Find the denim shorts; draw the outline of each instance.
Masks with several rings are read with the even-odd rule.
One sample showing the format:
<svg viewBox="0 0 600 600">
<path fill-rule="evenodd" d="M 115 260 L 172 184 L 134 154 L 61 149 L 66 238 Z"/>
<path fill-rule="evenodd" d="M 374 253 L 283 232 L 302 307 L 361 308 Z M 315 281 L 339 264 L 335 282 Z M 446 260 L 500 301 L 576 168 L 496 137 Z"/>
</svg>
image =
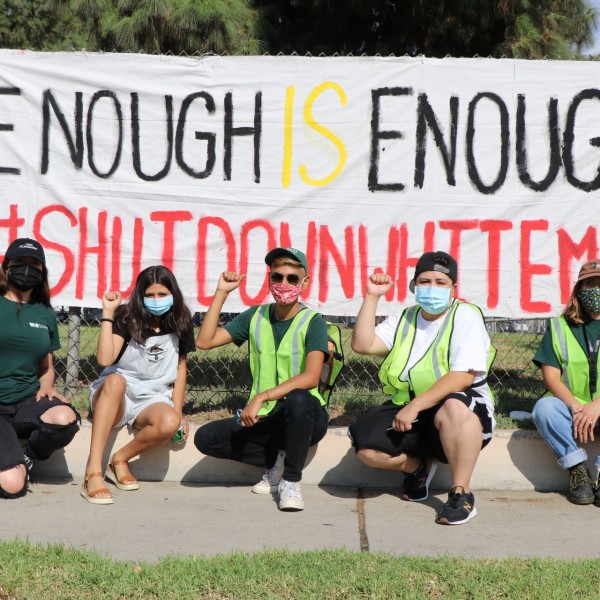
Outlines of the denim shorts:
<svg viewBox="0 0 600 600">
<path fill-rule="evenodd" d="M 162 394 L 157 393 L 156 395 L 140 399 L 132 397 L 129 389 L 127 388 L 123 399 L 124 405 L 124 412 L 119 422 L 114 425 L 114 428 L 119 428 L 125 425 L 132 427 L 134 423 L 143 410 L 154 404 L 163 403 L 174 408 L 174 404 L 172 400 L 172 390 L 167 390 Z M 104 381 L 97 380 L 90 388 L 90 409 L 93 416 L 95 397 L 101 388 Z"/>
</svg>

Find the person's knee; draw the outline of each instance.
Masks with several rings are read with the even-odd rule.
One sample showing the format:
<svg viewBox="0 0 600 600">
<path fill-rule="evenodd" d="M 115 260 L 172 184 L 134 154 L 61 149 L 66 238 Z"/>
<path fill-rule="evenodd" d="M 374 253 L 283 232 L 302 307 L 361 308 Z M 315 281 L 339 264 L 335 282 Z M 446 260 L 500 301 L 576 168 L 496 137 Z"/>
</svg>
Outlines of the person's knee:
<svg viewBox="0 0 600 600">
<path fill-rule="evenodd" d="M 209 423 L 199 428 L 196 432 L 194 438 L 194 445 L 201 453 L 206 455 L 210 455 L 212 446 L 213 446 L 212 441 L 210 434 L 210 430 Z"/>
<path fill-rule="evenodd" d="M 314 403 L 316 399 L 304 389 L 295 389 L 285 396 L 285 409 L 287 418 L 297 418 L 312 414 L 314 410 Z"/>
<path fill-rule="evenodd" d="M 68 405 L 62 405 L 50 408 L 42 414 L 41 421 L 49 424 L 65 426 L 75 422 L 78 417 L 77 413 Z"/>
<path fill-rule="evenodd" d="M 69 444 L 79 430 L 78 419 L 64 425 L 45 422 L 41 421 L 39 427 L 30 436 L 28 442 L 28 454 L 35 459 L 45 460 L 56 450 L 63 448 Z"/>
<path fill-rule="evenodd" d="M 471 416 L 476 417 L 472 411 L 459 399 L 450 397 L 444 403 L 436 414 L 435 419 L 437 423 L 442 424 L 459 423 L 469 419 Z"/>
<path fill-rule="evenodd" d="M 121 374 L 114 373 L 108 376 L 107 376 L 102 385 L 101 391 L 97 399 L 101 397 L 121 400 L 126 391 L 127 383 L 125 379 Z"/>
<path fill-rule="evenodd" d="M 20 464 L 0 472 L 0 498 L 9 499 L 18 498 L 23 496 L 27 493 L 28 485 L 27 471 L 24 464 Z"/>
<path fill-rule="evenodd" d="M 538 425 L 542 425 L 550 420 L 558 414 L 556 407 L 556 401 L 557 399 L 551 396 L 546 396 L 538 400 L 534 406 L 532 413 L 533 420 Z"/>
<path fill-rule="evenodd" d="M 178 414 L 173 410 L 165 411 L 164 416 L 163 414 L 158 422 L 157 426 L 159 433 L 162 437 L 171 437 L 176 433 L 180 426 L 181 420 Z"/>
</svg>

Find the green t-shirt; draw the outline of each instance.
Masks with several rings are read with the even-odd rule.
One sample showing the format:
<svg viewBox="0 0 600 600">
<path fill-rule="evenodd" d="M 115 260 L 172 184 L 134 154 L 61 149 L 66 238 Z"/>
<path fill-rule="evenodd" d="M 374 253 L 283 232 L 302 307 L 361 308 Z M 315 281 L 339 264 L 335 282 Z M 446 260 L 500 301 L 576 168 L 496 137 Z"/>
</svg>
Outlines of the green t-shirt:
<svg viewBox="0 0 600 600">
<path fill-rule="evenodd" d="M 39 303 L 19 304 L 0 295 L 0 403 L 12 404 L 36 393 L 39 388 L 39 373 L 38 364 L 47 354 L 60 348 L 60 344 L 57 319 L 53 309 Z"/>
<path fill-rule="evenodd" d="M 548 325 L 539 347 L 532 361 L 538 366 L 546 365 L 561 369 L 561 363 L 555 353 L 552 343 L 552 338 L 550 325 Z M 583 328 L 585 327 L 588 340 L 589 340 L 593 346 L 600 332 L 600 320 L 594 320 L 584 325 L 568 325 L 571 331 L 578 342 L 589 357 L 589 351 L 585 340 Z"/>
<path fill-rule="evenodd" d="M 306 354 L 319 350 L 325 354 L 327 359 L 329 358 L 327 331 L 327 326 L 325 320 L 320 314 L 316 314 L 309 323 L 305 340 Z M 225 328 L 231 336 L 236 345 L 240 346 L 249 339 L 250 324 L 253 316 L 259 306 L 255 306 L 248 309 L 236 317 L 229 323 L 225 325 Z M 274 310 L 275 304 L 270 304 L 270 316 L 276 348 L 278 348 L 281 341 L 294 319 L 283 320 L 281 321 L 274 318 Z"/>
</svg>

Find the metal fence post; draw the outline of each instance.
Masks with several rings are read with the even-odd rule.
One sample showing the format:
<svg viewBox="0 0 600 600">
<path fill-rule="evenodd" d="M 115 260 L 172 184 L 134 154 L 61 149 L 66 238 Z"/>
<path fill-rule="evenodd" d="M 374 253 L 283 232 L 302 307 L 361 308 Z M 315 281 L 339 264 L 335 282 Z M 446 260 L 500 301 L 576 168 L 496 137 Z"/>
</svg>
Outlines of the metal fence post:
<svg viewBox="0 0 600 600">
<path fill-rule="evenodd" d="M 67 348 L 67 357 L 65 383 L 65 396 L 70 399 L 77 391 L 79 387 L 80 349 L 81 315 L 81 309 L 78 307 L 69 307 Z"/>
</svg>

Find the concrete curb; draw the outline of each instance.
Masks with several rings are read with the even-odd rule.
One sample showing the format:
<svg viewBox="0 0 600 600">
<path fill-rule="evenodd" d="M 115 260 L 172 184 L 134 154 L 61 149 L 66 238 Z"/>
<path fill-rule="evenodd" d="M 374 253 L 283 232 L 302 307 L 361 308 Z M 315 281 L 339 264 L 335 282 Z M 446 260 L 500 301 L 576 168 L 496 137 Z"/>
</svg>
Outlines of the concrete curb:
<svg viewBox="0 0 600 600">
<path fill-rule="evenodd" d="M 472 488 L 482 490 L 517 491 L 523 490 L 555 491 L 568 489 L 569 479 L 567 473 L 558 466 L 552 453 L 536 431 L 522 430 L 496 430 L 493 441 L 481 452 L 472 481 Z M 189 441 L 183 445 L 169 443 L 146 453 L 131 463 L 132 472 L 142 480 L 153 481 L 183 481 L 197 483 L 254 484 L 262 474 L 262 470 L 232 461 L 224 461 L 205 456 L 198 452 L 192 441 L 198 426 L 191 425 Z M 350 444 L 346 427 L 331 427 L 323 440 L 310 451 L 303 477 L 303 484 L 371 488 L 398 488 L 404 476 L 395 472 L 370 468 L 359 462 Z M 85 420 L 79 432 L 71 444 L 63 451 L 57 452 L 47 461 L 35 463 L 33 477 L 83 480 L 91 435 L 91 423 Z M 112 448 L 124 445 L 134 434 L 125 427 L 112 433 L 105 457 L 107 461 Z M 447 489 L 450 483 L 449 468 L 441 464 L 432 483 L 432 489 Z M 587 445 L 590 472 L 594 478 L 593 459 L 600 451 L 600 441 Z"/>
</svg>

